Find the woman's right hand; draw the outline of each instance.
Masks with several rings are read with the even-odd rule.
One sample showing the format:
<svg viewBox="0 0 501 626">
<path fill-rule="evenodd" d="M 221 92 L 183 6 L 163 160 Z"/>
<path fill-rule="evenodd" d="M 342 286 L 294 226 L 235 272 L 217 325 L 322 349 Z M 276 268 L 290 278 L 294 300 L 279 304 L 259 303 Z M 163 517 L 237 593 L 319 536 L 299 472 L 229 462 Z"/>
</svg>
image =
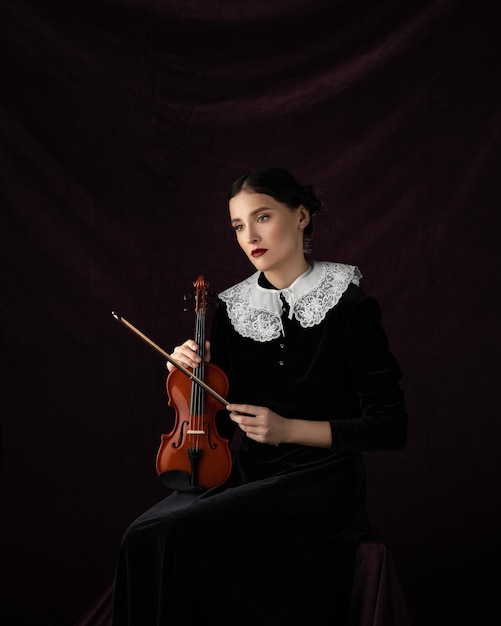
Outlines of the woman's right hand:
<svg viewBox="0 0 501 626">
<path fill-rule="evenodd" d="M 198 344 L 193 339 L 189 339 L 179 346 L 176 346 L 170 356 L 177 362 L 184 367 L 194 369 L 201 363 L 201 356 L 197 353 L 198 349 Z M 210 361 L 210 341 L 206 340 L 205 345 L 205 361 Z M 166 365 L 170 373 L 175 367 L 169 360 Z"/>
</svg>

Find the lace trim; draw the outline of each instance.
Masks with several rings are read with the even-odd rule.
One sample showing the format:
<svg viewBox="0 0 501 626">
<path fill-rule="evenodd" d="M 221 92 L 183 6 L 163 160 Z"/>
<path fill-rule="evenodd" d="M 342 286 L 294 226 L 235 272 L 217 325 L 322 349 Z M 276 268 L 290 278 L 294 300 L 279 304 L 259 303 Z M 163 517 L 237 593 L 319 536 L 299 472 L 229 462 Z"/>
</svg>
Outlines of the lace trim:
<svg viewBox="0 0 501 626">
<path fill-rule="evenodd" d="M 267 289 L 258 285 L 259 271 L 219 294 L 220 299 L 226 303 L 229 318 L 236 332 L 242 336 L 261 342 L 266 342 L 278 338 L 284 334 L 282 322 L 282 304 L 280 300 L 281 293 L 290 307 L 289 318 L 295 317 L 303 328 L 312 327 L 321 323 L 329 312 L 338 302 L 350 283 L 358 285 L 362 276 L 357 266 L 330 262 L 314 262 L 307 271 L 289 287 L 283 290 Z"/>
</svg>

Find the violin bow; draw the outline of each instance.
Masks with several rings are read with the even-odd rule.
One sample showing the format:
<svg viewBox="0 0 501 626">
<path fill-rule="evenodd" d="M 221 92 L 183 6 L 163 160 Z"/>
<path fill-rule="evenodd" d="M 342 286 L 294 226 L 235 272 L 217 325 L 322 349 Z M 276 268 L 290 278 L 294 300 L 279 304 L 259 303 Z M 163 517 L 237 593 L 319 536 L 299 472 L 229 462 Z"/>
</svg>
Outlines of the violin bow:
<svg viewBox="0 0 501 626">
<path fill-rule="evenodd" d="M 127 327 L 144 341 L 158 352 L 169 362 L 182 372 L 190 379 L 195 382 L 203 388 L 226 407 L 230 403 L 226 399 L 219 394 L 203 381 L 183 366 L 164 350 L 128 321 L 123 317 L 114 311 L 112 311 L 113 317 Z"/>
</svg>

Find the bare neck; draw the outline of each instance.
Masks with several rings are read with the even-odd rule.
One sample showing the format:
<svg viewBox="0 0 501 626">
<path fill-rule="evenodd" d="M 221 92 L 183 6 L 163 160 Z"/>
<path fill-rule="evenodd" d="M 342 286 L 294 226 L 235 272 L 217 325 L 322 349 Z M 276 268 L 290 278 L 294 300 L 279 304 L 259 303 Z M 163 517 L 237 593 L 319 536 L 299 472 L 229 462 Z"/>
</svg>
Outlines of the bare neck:
<svg viewBox="0 0 501 626">
<path fill-rule="evenodd" d="M 285 270 L 280 270 L 264 272 L 266 279 L 277 289 L 285 289 L 291 285 L 294 281 L 308 269 L 309 265 L 307 261 L 303 257 L 302 261 L 293 267 L 290 267 Z"/>
</svg>

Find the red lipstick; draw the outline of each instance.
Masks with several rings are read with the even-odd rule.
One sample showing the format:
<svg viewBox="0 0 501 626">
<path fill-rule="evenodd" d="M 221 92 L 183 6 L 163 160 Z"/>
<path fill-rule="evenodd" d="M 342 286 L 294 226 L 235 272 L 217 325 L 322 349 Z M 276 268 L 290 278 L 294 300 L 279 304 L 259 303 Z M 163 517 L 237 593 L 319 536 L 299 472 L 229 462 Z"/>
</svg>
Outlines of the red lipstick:
<svg viewBox="0 0 501 626">
<path fill-rule="evenodd" d="M 256 248 L 258 249 L 254 249 L 251 253 L 252 256 L 256 258 L 261 256 L 268 251 L 266 250 L 268 249 L 264 249 Z"/>
</svg>

